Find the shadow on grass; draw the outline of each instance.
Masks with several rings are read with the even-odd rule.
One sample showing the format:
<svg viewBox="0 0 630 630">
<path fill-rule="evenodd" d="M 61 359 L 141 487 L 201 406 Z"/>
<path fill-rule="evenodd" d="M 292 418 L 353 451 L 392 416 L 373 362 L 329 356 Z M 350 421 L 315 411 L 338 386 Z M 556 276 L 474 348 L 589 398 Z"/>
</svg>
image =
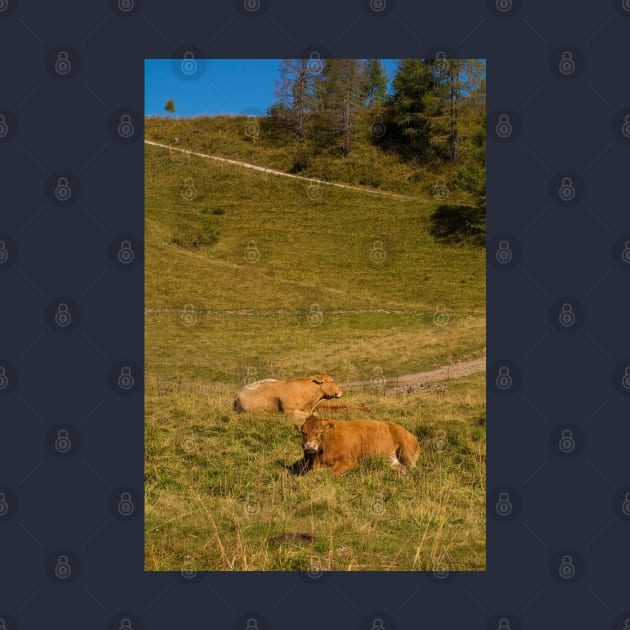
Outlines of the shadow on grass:
<svg viewBox="0 0 630 630">
<path fill-rule="evenodd" d="M 447 243 L 467 242 L 474 245 L 481 246 L 485 245 L 486 227 L 486 209 L 482 207 L 459 205 L 440 205 L 433 213 L 430 218 L 430 233 L 437 240 Z"/>
<path fill-rule="evenodd" d="M 303 457 L 293 463 L 289 465 L 284 462 L 278 460 L 277 463 L 286 470 L 286 471 L 295 476 L 302 476 L 312 469 L 312 463 L 310 459 Z"/>
</svg>

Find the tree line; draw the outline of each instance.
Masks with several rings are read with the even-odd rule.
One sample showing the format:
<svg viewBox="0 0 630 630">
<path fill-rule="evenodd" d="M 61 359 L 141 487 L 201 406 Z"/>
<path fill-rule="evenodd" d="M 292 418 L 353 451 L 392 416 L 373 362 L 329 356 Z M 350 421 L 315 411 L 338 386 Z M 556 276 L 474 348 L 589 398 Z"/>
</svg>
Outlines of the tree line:
<svg viewBox="0 0 630 630">
<path fill-rule="evenodd" d="M 280 121 L 300 138 L 308 134 L 310 125 L 340 145 L 345 156 L 351 152 L 358 118 L 361 114 L 370 113 L 381 122 L 386 134 L 374 134 L 374 142 L 398 151 L 406 158 L 427 164 L 452 165 L 456 167 L 458 185 L 478 195 L 480 204 L 485 200 L 485 62 L 478 60 L 420 58 L 399 60 L 389 89 L 389 79 L 380 59 L 326 59 L 314 65 L 311 59 L 285 59 L 281 61 L 275 93 L 277 100 L 266 113 Z"/>
</svg>

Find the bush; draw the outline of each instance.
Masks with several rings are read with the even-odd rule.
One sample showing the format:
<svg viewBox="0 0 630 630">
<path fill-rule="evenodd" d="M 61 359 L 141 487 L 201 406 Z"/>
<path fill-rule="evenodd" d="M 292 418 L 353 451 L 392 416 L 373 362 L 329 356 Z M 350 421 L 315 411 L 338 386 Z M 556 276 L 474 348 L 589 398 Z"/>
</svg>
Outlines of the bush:
<svg viewBox="0 0 630 630">
<path fill-rule="evenodd" d="M 309 167 L 310 163 L 310 155 L 308 150 L 305 147 L 301 146 L 296 150 L 292 165 L 289 172 L 293 174 L 301 172 L 305 170 Z"/>
</svg>

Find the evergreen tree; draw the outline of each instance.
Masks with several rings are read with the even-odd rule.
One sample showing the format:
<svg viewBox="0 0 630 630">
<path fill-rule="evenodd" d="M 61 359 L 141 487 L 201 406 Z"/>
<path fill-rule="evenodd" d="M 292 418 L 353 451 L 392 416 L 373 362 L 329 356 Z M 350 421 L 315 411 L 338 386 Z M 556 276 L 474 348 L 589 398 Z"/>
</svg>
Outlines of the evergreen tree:
<svg viewBox="0 0 630 630">
<path fill-rule="evenodd" d="M 393 84 L 394 93 L 391 100 L 390 110 L 392 122 L 399 129 L 404 143 L 420 157 L 424 158 L 426 149 L 428 128 L 425 109 L 427 104 L 426 97 L 434 87 L 432 65 L 420 59 L 403 59 L 399 61 Z"/>
<path fill-rule="evenodd" d="M 305 131 L 305 116 L 312 106 L 312 98 L 313 76 L 308 69 L 308 60 L 302 60 L 282 59 L 280 66 L 280 78 L 276 85 L 275 93 L 279 100 L 280 106 L 275 109 L 277 113 L 288 119 L 294 124 L 297 135 L 303 138 Z"/>
<path fill-rule="evenodd" d="M 446 70 L 440 66 L 436 69 L 435 60 L 427 60 L 426 63 L 431 64 L 433 71 L 433 87 L 425 96 L 425 116 L 427 123 L 428 141 L 434 157 L 453 163 L 457 160 L 458 155 L 459 133 L 458 123 L 462 106 L 462 74 L 465 62 L 461 60 L 448 60 Z M 441 65 L 445 62 L 440 60 Z"/>
<path fill-rule="evenodd" d="M 173 100 L 174 99 L 170 99 L 165 103 L 164 107 L 165 111 L 166 111 L 172 114 L 176 112 L 175 104 Z"/>
<path fill-rule="evenodd" d="M 385 101 L 387 94 L 388 77 L 382 64 L 379 59 L 369 59 L 364 62 L 363 68 L 365 84 L 365 92 L 366 104 L 369 106 L 379 106 Z"/>
<path fill-rule="evenodd" d="M 315 83 L 314 93 L 327 124 L 328 128 L 341 135 L 343 139 L 343 150 L 346 155 L 351 152 L 353 132 L 355 125 L 355 111 L 362 106 L 365 93 L 365 88 L 363 68 L 361 61 L 357 59 L 326 59 L 324 63 L 323 71 Z"/>
</svg>

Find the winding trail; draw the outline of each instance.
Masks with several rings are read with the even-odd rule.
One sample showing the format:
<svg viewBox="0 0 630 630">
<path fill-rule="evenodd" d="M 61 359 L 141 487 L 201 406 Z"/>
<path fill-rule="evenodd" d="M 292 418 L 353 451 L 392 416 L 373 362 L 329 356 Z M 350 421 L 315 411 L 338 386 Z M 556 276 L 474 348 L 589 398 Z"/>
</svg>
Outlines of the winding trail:
<svg viewBox="0 0 630 630">
<path fill-rule="evenodd" d="M 382 385 L 397 386 L 419 385 L 449 380 L 463 377 L 480 372 L 485 372 L 486 368 L 486 356 L 428 371 L 392 377 L 377 377 L 370 380 L 341 383 L 342 387 L 349 388 L 378 384 Z"/>
<path fill-rule="evenodd" d="M 174 146 L 168 145 L 145 139 L 145 144 L 202 158 L 235 165 L 265 173 L 309 182 L 318 186 L 330 186 L 357 191 L 365 193 L 402 199 L 421 201 L 416 198 L 411 196 L 357 186 L 332 182 L 296 175 L 273 169 L 268 168 L 245 162 L 193 151 Z"/>
</svg>

